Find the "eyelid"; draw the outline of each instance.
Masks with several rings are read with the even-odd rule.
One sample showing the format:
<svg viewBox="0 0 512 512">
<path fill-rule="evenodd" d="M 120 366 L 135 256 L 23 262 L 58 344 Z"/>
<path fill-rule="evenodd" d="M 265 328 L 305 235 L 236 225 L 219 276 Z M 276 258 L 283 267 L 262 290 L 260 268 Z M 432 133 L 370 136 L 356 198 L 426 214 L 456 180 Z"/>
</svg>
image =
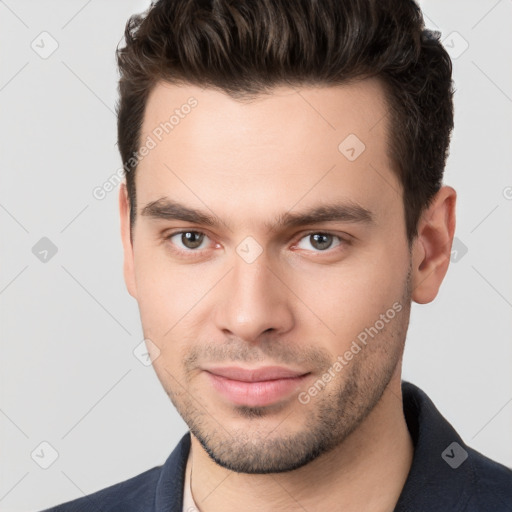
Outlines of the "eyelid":
<svg viewBox="0 0 512 512">
<path fill-rule="evenodd" d="M 311 235 L 317 234 L 328 235 L 339 239 L 340 243 L 323 251 L 317 250 L 310 250 L 308 252 L 318 255 L 326 255 L 334 253 L 343 249 L 347 245 L 351 245 L 353 237 L 345 233 L 339 234 L 328 230 L 316 229 L 310 229 L 300 233 L 294 237 L 294 242 L 292 242 L 291 248 L 295 248 L 303 239 Z M 183 228 L 165 233 L 163 237 L 164 242 L 170 242 L 172 252 L 181 256 L 194 257 L 200 256 L 209 248 L 201 249 L 180 249 L 169 240 L 174 236 L 185 233 L 195 233 L 203 235 L 211 240 L 214 244 L 219 245 L 218 243 L 212 241 L 212 237 L 208 234 L 208 230 L 191 228 Z"/>
<path fill-rule="evenodd" d="M 340 239 L 348 243 L 351 241 L 352 237 L 347 234 L 340 234 L 327 230 L 311 229 L 307 231 L 299 233 L 299 235 L 295 235 L 294 240 L 299 241 L 308 236 L 314 234 L 323 234 L 332 236 Z M 170 232 L 165 234 L 163 238 L 168 239 L 178 234 L 188 233 L 191 232 L 205 235 L 209 238 L 211 238 L 207 232 L 203 230 L 197 229 L 181 229 L 181 230 Z"/>
<path fill-rule="evenodd" d="M 169 241 L 174 236 L 186 233 L 190 233 L 190 232 L 199 234 L 211 239 L 207 232 L 197 229 L 181 229 L 176 231 L 172 231 L 167 233 L 163 236 L 164 241 Z M 183 249 L 177 248 L 174 244 L 170 243 L 171 246 L 173 246 L 173 252 L 184 255 L 199 255 L 203 253 L 206 249 Z"/>
<path fill-rule="evenodd" d="M 323 234 L 337 237 L 347 242 L 348 242 L 353 238 L 347 233 L 340 233 L 326 229 L 309 229 L 309 230 L 302 232 L 297 236 L 297 240 L 300 240 L 305 237 L 309 235 L 316 234 Z"/>
<path fill-rule="evenodd" d="M 312 229 L 300 233 L 294 237 L 294 242 L 290 245 L 291 249 L 296 249 L 299 243 L 304 239 L 312 235 L 319 234 L 331 236 L 338 239 L 340 242 L 333 247 L 329 247 L 324 250 L 318 250 L 298 249 L 315 255 L 319 257 L 323 255 L 331 255 L 343 250 L 346 246 L 351 244 L 352 240 L 348 234 L 344 235 L 325 230 L 317 229 Z M 169 232 L 164 235 L 164 241 L 169 242 L 170 250 L 174 253 L 180 256 L 189 257 L 193 258 L 202 256 L 204 252 L 209 250 L 208 247 L 201 249 L 182 249 L 170 241 L 172 237 L 186 233 L 196 233 L 210 239 L 217 247 L 219 244 L 213 241 L 208 232 L 200 229 L 181 229 Z"/>
<path fill-rule="evenodd" d="M 323 251 L 318 250 L 316 251 L 310 251 L 316 254 L 330 254 L 336 251 L 340 246 L 347 245 L 351 244 L 353 238 L 346 234 L 339 234 L 328 230 L 316 229 L 312 229 L 301 233 L 295 238 L 295 242 L 293 242 L 292 247 L 297 246 L 300 241 L 309 236 L 315 234 L 321 234 L 331 236 L 339 239 L 340 243 L 332 248 L 331 247 Z"/>
</svg>

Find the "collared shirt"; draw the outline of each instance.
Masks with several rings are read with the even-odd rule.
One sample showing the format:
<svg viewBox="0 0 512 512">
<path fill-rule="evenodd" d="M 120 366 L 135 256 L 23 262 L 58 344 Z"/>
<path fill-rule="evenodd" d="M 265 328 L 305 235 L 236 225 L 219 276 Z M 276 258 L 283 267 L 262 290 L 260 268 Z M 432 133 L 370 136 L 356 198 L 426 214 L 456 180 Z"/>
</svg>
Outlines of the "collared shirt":
<svg viewBox="0 0 512 512">
<path fill-rule="evenodd" d="M 191 458 L 189 453 L 187 464 L 185 471 L 185 477 L 183 493 L 183 499 L 182 512 L 199 512 L 199 508 L 195 502 L 192 495 L 191 486 Z"/>
<path fill-rule="evenodd" d="M 512 470 L 488 458 L 465 444 L 450 424 L 440 413 L 425 393 L 412 384 L 402 381 L 404 415 L 414 444 L 414 455 L 409 474 L 393 512 L 512 512 Z M 183 512 L 185 475 L 190 445 L 190 433 L 186 433 L 162 466 L 157 466 L 129 479 L 91 494 L 43 511 L 50 512 Z"/>
</svg>

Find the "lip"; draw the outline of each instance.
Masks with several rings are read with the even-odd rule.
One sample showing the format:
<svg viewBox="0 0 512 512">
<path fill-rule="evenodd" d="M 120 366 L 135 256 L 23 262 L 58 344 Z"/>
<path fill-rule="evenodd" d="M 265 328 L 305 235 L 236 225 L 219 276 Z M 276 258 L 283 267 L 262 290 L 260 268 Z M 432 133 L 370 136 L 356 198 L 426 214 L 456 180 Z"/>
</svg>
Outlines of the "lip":
<svg viewBox="0 0 512 512">
<path fill-rule="evenodd" d="M 269 366 L 251 369 L 233 366 L 226 366 L 224 367 L 217 367 L 205 368 L 205 370 L 211 373 L 228 379 L 246 382 L 268 381 L 272 380 L 298 377 L 309 372 L 293 370 L 285 367 L 275 366 Z"/>
<path fill-rule="evenodd" d="M 270 405 L 286 398 L 300 386 L 309 373 L 278 366 L 269 366 L 252 369 L 231 366 L 227 367 L 217 367 L 205 368 L 204 370 L 215 390 L 235 405 L 260 406 Z"/>
</svg>

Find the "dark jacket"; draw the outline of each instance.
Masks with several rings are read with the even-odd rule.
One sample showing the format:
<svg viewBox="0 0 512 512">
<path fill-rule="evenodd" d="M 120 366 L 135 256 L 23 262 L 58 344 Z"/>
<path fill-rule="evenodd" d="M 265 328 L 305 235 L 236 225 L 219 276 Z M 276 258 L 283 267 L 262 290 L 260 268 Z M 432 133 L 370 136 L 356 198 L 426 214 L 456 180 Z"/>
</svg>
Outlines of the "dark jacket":
<svg viewBox="0 0 512 512">
<path fill-rule="evenodd" d="M 402 382 L 404 413 L 415 448 L 412 465 L 404 487 L 395 508 L 395 512 L 512 512 L 512 470 L 488 458 L 467 446 L 446 419 L 441 415 L 427 395 L 413 384 Z M 190 434 L 186 433 L 162 466 L 155 467 L 129 479 L 75 500 L 51 508 L 42 512 L 182 512 L 184 473 L 190 446 Z"/>
</svg>

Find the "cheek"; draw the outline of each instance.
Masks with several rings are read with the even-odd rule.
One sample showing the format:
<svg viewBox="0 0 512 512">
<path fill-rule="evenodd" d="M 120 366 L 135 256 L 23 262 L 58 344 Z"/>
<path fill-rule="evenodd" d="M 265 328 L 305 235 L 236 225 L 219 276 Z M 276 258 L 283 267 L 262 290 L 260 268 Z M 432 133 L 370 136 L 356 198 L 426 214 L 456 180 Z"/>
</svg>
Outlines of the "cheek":
<svg viewBox="0 0 512 512">
<path fill-rule="evenodd" d="M 395 302 L 402 300 L 408 260 L 404 256 L 383 244 L 379 246 L 375 245 L 356 251 L 339 264 L 328 266 L 319 265 L 302 272 L 294 270 L 293 283 L 290 287 L 302 301 L 298 306 L 303 327 L 314 323 L 318 325 L 317 335 L 331 336 L 341 345 L 348 343 L 364 328 L 374 324 Z"/>
<path fill-rule="evenodd" d="M 137 291 L 137 297 L 143 329 L 147 337 L 164 340 L 175 337 L 190 327 L 190 320 L 197 316 L 198 309 L 193 309 L 204 298 L 215 281 L 216 275 L 214 270 L 205 265 L 178 264 L 172 260 L 163 246 L 157 246 L 151 247 L 148 242 L 145 247 L 142 243 L 134 252 L 134 266 Z"/>
<path fill-rule="evenodd" d="M 172 270 L 169 260 L 164 257 L 164 251 L 162 247 L 153 247 L 139 239 L 139 244 L 134 250 L 134 269 L 137 292 L 137 299 L 141 316 L 142 325 L 146 336 L 159 338 L 175 323 L 178 312 L 179 298 L 186 294 L 186 289 L 183 289 L 183 285 Z"/>
</svg>

